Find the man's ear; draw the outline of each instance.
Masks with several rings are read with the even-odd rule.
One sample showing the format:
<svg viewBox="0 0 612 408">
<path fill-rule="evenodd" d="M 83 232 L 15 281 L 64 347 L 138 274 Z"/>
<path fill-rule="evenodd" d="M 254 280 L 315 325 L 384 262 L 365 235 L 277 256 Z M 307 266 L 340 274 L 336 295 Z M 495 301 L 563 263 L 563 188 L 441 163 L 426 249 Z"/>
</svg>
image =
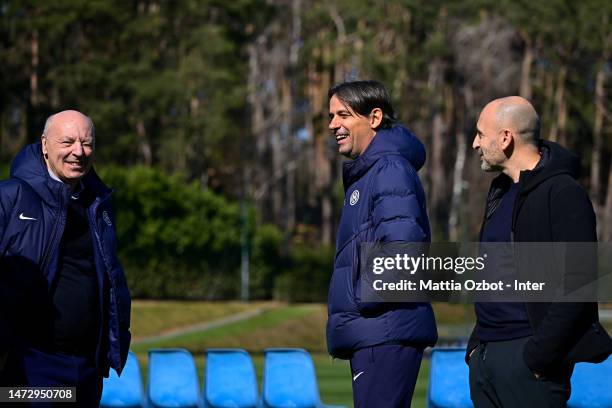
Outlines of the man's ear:
<svg viewBox="0 0 612 408">
<path fill-rule="evenodd" d="M 380 125 L 382 121 L 383 117 L 383 113 L 381 109 L 379 108 L 375 108 L 371 111 L 370 116 L 370 127 L 373 129 L 377 129 Z"/>
<path fill-rule="evenodd" d="M 502 150 L 506 150 L 508 147 L 514 143 L 514 136 L 513 132 L 509 129 L 504 129 L 502 130 L 501 141 L 500 146 Z"/>
<path fill-rule="evenodd" d="M 48 156 L 47 145 L 47 139 L 44 134 L 41 137 L 41 141 L 43 157 L 44 157 L 46 160 Z"/>
</svg>

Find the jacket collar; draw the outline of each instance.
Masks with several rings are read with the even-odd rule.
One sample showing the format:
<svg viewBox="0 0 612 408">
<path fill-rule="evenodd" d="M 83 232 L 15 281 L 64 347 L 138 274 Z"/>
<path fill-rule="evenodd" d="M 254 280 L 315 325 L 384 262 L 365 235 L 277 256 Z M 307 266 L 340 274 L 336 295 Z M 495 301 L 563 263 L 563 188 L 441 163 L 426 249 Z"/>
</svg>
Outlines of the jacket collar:
<svg viewBox="0 0 612 408">
<path fill-rule="evenodd" d="M 389 129 L 382 129 L 377 132 L 370 144 L 362 154 L 354 160 L 347 161 L 343 163 L 343 182 L 345 191 L 356 181 L 362 177 L 378 160 L 384 156 L 393 155 L 398 155 L 403 157 L 408 160 L 417 172 L 422 167 L 425 162 L 426 157 L 425 148 L 418 138 L 409 130 L 402 126 L 397 125 Z"/>
<path fill-rule="evenodd" d="M 36 142 L 25 147 L 21 150 L 13 161 L 10 172 L 11 177 L 17 178 L 25 182 L 32 187 L 41 198 L 45 202 L 50 205 L 57 205 L 58 197 L 62 195 L 68 196 L 72 190 L 70 186 L 60 181 L 54 180 L 51 176 L 44 161 L 42 153 L 42 147 L 40 142 Z M 89 190 L 94 197 L 103 199 L 111 194 L 111 190 L 102 183 L 92 166 L 89 172 L 85 175 L 81 181 L 82 188 Z"/>
</svg>

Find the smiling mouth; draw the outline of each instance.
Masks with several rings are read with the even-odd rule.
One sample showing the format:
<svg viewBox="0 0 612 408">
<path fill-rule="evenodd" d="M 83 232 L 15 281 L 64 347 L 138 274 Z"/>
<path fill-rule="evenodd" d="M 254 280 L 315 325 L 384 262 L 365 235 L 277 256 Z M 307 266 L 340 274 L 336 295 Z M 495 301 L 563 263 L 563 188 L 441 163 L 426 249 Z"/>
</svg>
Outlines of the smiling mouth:
<svg viewBox="0 0 612 408">
<path fill-rule="evenodd" d="M 336 141 L 338 142 L 347 138 L 349 135 L 348 133 L 344 133 L 342 134 L 336 134 Z"/>
</svg>

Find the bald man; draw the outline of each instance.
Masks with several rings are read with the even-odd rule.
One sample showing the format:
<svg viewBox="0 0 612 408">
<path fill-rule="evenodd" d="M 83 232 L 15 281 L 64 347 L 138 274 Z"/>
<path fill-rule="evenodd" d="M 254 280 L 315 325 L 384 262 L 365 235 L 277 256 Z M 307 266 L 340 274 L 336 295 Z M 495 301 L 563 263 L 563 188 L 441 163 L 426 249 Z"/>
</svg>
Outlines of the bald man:
<svg viewBox="0 0 612 408">
<path fill-rule="evenodd" d="M 95 149 L 95 129 L 92 120 L 80 112 L 69 110 L 50 116 L 46 122 L 40 141 L 24 148 L 13 161 L 10 179 L 0 183 L 0 385 L 25 387 L 76 387 L 76 406 L 90 407 L 99 406 L 103 376 L 107 376 L 110 366 L 120 373 L 126 361 L 129 345 L 130 298 L 122 268 L 117 258 L 114 222 L 110 200 L 111 192 L 98 177 L 92 167 Z"/>
<path fill-rule="evenodd" d="M 495 100 L 485 106 L 479 117 L 473 147 L 479 153 L 482 171 L 502 173 L 493 180 L 488 196 L 480 238 L 480 242 L 593 242 L 597 241 L 595 215 L 589 197 L 576 180 L 580 166 L 578 158 L 557 144 L 539 139 L 540 120 L 532 105 L 524 98 L 513 96 Z M 575 363 L 581 361 L 599 362 L 608 357 L 612 351 L 612 341 L 598 321 L 597 303 L 476 303 L 477 323 L 468 343 L 466 358 L 470 368 L 470 383 L 471 397 L 476 407 L 565 407 L 570 395 L 570 379 Z M 495 259 L 493 269 L 506 268 L 513 259 L 511 254 L 507 259 Z"/>
</svg>

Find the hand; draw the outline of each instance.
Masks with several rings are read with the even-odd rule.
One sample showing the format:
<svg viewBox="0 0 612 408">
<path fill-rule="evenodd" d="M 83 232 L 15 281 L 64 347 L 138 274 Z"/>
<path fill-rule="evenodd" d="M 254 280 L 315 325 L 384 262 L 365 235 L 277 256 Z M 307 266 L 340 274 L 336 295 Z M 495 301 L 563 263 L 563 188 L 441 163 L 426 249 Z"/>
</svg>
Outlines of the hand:
<svg viewBox="0 0 612 408">
<path fill-rule="evenodd" d="M 469 352 L 467 359 L 467 364 L 469 365 L 471 361 L 472 356 L 475 352 L 477 347 L 473 349 Z"/>
</svg>

